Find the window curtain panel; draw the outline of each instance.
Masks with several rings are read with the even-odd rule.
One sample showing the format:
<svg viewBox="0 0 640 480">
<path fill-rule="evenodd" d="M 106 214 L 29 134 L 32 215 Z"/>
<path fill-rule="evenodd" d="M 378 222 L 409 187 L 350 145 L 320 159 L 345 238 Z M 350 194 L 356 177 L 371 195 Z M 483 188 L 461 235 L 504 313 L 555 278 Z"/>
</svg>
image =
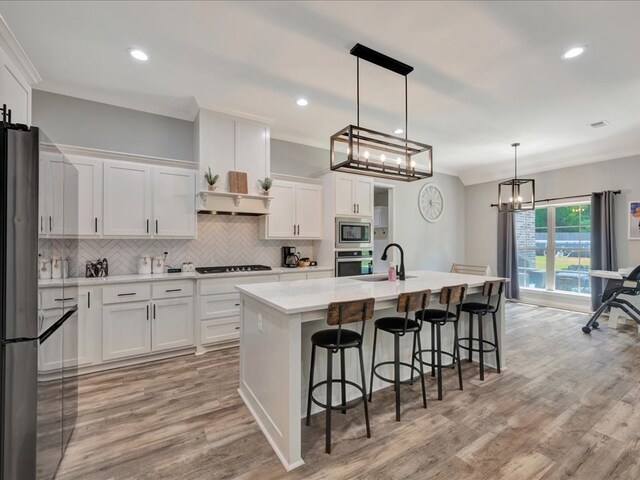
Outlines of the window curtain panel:
<svg viewBox="0 0 640 480">
<path fill-rule="evenodd" d="M 513 212 L 500 212 L 498 215 L 498 243 L 497 247 L 498 271 L 498 275 L 511 280 L 505 284 L 505 297 L 511 299 L 519 299 L 520 293 L 518 279 L 518 272 L 515 225 L 515 216 Z"/>
<path fill-rule="evenodd" d="M 615 217 L 614 204 L 615 195 L 612 190 L 611 191 L 595 192 L 591 194 L 591 234 L 590 261 L 592 270 L 617 270 L 617 258 L 615 242 L 614 215 Z M 605 279 L 599 278 L 591 277 L 591 305 L 594 312 L 602 304 L 601 299 L 605 284 Z"/>
</svg>

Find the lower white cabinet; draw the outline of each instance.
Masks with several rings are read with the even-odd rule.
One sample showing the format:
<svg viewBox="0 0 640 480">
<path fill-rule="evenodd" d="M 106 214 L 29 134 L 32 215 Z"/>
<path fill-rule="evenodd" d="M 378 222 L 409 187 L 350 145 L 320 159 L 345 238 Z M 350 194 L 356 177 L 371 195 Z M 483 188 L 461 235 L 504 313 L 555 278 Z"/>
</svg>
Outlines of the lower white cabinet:
<svg viewBox="0 0 640 480">
<path fill-rule="evenodd" d="M 193 286 L 191 281 L 181 281 L 177 282 L 159 282 L 155 284 L 131 284 L 108 286 L 103 288 L 103 361 L 112 360 L 188 347 L 194 344 Z M 146 301 L 124 301 L 135 297 Z M 150 292 L 153 292 L 153 298 L 148 300 Z"/>
<path fill-rule="evenodd" d="M 44 342 L 40 348 L 38 369 L 42 372 L 47 372 L 60 369 L 61 367 L 70 368 L 80 367 L 92 364 L 96 361 L 95 348 L 95 329 L 97 320 L 95 315 L 96 307 L 94 289 L 79 289 L 77 295 L 78 312 L 65 321 L 63 326 Z M 54 324 L 64 314 L 64 309 L 53 305 L 62 293 L 62 289 L 46 289 L 42 291 L 41 302 L 42 309 L 39 314 L 39 334 Z M 63 293 L 70 298 L 74 299 L 77 292 L 71 290 Z M 60 354 L 61 349 L 64 354 L 61 358 Z M 60 364 L 63 357 L 63 365 Z"/>
<path fill-rule="evenodd" d="M 153 302 L 153 318 L 151 332 L 151 350 L 155 352 L 183 347 L 187 347 L 193 345 L 193 327 L 194 323 L 193 308 L 193 298 L 178 298 L 174 299 L 157 300 Z"/>
<path fill-rule="evenodd" d="M 127 303 L 108 305 L 103 306 L 103 360 L 111 360 L 151 353 L 151 335 L 150 302 L 131 302 Z"/>
</svg>

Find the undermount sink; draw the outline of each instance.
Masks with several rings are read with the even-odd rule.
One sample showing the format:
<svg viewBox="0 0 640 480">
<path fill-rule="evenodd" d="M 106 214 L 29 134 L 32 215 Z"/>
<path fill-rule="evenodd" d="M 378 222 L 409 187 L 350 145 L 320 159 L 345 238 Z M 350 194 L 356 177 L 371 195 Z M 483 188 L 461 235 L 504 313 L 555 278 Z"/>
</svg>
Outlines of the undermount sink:
<svg viewBox="0 0 640 480">
<path fill-rule="evenodd" d="M 361 276 L 353 279 L 360 281 L 371 282 L 377 282 L 388 281 L 388 279 L 386 275 L 367 275 L 365 276 Z M 407 275 L 406 274 L 405 279 L 418 278 L 415 276 Z"/>
</svg>

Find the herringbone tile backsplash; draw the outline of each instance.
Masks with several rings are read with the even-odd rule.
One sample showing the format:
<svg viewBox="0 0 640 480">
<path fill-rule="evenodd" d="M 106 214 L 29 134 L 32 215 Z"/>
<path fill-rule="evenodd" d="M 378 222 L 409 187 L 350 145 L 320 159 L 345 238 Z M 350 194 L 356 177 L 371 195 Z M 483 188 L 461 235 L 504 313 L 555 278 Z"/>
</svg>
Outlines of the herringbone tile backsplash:
<svg viewBox="0 0 640 480">
<path fill-rule="evenodd" d="M 314 258 L 314 242 L 298 240 L 260 240 L 258 234 L 258 217 L 213 215 L 201 214 L 198 218 L 198 238 L 194 240 L 162 239 L 131 239 L 121 240 L 109 239 L 77 241 L 77 255 L 67 254 L 70 258 L 70 276 L 84 276 L 84 266 L 87 261 L 107 257 L 109 264 L 109 275 L 116 275 L 137 273 L 137 258 L 141 255 L 162 256 L 165 251 L 169 252 L 167 262 L 172 266 L 180 267 L 183 261 L 191 261 L 197 266 L 231 265 L 238 264 L 262 264 L 272 266 L 280 266 L 281 247 L 285 245 L 296 246 L 301 255 Z M 73 250 L 74 241 L 43 239 L 39 241 L 39 253 L 46 257 L 57 255 L 63 256 L 64 250 Z"/>
</svg>

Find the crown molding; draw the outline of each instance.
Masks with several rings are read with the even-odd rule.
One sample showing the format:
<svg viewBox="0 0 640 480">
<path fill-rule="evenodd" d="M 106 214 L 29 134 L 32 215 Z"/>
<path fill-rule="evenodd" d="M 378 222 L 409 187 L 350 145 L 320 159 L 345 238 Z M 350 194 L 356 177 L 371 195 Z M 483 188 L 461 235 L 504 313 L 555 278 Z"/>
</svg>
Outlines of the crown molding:
<svg viewBox="0 0 640 480">
<path fill-rule="evenodd" d="M 263 124 L 269 125 L 273 124 L 274 120 L 273 118 L 265 117 L 249 113 L 217 106 L 204 106 L 198 104 L 199 110 L 206 110 L 214 113 L 242 119 Z"/>
<path fill-rule="evenodd" d="M 60 152 L 68 156 L 79 156 L 95 158 L 107 160 L 124 161 L 149 164 L 159 166 L 165 166 L 183 168 L 194 170 L 200 169 L 198 163 L 188 161 L 179 159 L 175 159 L 112 151 L 85 147 L 60 144 L 42 143 L 42 150 L 50 152 Z"/>
<path fill-rule="evenodd" d="M 7 54 L 16 67 L 24 77 L 31 87 L 32 86 L 42 82 L 42 78 L 30 60 L 2 16 L 0 16 L 0 46 Z"/>
</svg>

